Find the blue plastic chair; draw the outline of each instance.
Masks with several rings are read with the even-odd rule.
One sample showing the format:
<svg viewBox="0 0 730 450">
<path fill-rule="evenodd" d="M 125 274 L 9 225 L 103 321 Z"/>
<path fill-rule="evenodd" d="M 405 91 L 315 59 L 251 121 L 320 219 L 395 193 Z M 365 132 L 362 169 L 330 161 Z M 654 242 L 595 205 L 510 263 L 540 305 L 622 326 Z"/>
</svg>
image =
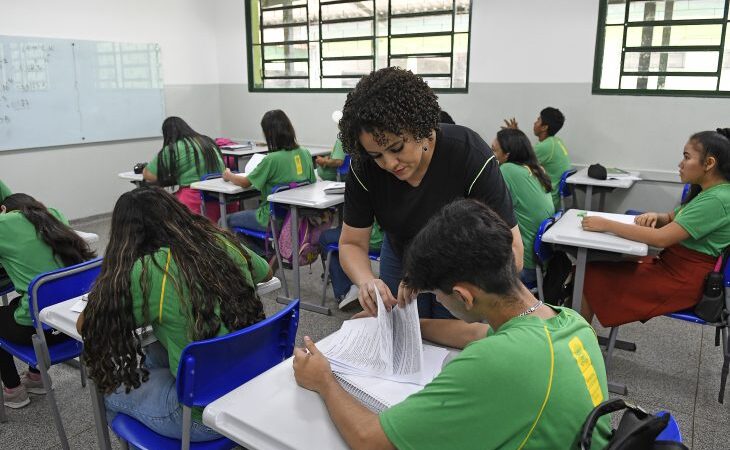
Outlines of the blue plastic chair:
<svg viewBox="0 0 730 450">
<path fill-rule="evenodd" d="M 350 155 L 346 155 L 342 165 L 341 166 L 337 168 L 337 181 L 342 181 L 345 177 L 349 171 L 350 166 L 351 156 Z"/>
<path fill-rule="evenodd" d="M 100 271 L 102 259 L 96 258 L 86 262 L 38 275 L 30 282 L 28 290 L 28 297 L 30 313 L 36 333 L 33 337 L 33 345 L 22 345 L 4 340 L 0 338 L 0 347 L 27 364 L 36 367 L 40 370 L 44 387 L 47 392 L 46 396 L 53 415 L 55 425 L 63 448 L 68 450 L 69 446 L 52 387 L 52 383 L 47 371 L 50 366 L 67 361 L 80 356 L 82 349 L 82 343 L 70 338 L 63 342 L 49 346 L 45 339 L 44 330 L 51 329 L 39 320 L 38 315 L 43 308 L 80 296 L 89 292 Z M 81 372 L 82 387 L 86 385 L 85 372 L 82 365 Z M 5 411 L 2 402 L 2 392 L 0 388 L 0 410 Z"/>
<path fill-rule="evenodd" d="M 323 289 L 321 301 L 321 306 L 325 306 L 327 288 L 329 280 L 329 272 L 331 257 L 334 252 L 339 252 L 339 248 L 338 243 L 332 243 L 327 245 L 325 249 L 326 255 L 324 266 L 324 270 Z M 368 256 L 371 261 L 380 261 L 380 251 L 369 251 Z"/>
<path fill-rule="evenodd" d="M 236 447 L 236 443 L 224 437 L 216 440 L 204 442 L 190 442 L 191 408 L 205 406 L 292 356 L 299 318 L 299 300 L 295 300 L 274 315 L 258 323 L 223 336 L 188 344 L 181 354 L 176 381 L 178 400 L 183 406 L 183 428 L 182 441 L 157 434 L 135 419 L 122 413 L 117 414 L 110 427 L 122 439 L 124 449 L 130 443 L 140 449 L 157 450 L 187 449 L 200 450 L 221 450 Z M 242 405 L 242 407 L 256 408 L 261 405 Z"/>
<path fill-rule="evenodd" d="M 563 211 L 561 209 L 552 216 L 542 221 L 537 231 L 533 246 L 533 251 L 536 258 L 537 267 L 536 268 L 536 285 L 538 293 L 538 297 L 541 301 L 545 301 L 544 297 L 543 282 L 543 266 L 553 257 L 553 249 L 552 245 L 543 242 L 543 237 L 549 228 L 562 217 Z"/>
<path fill-rule="evenodd" d="M 577 172 L 575 169 L 570 169 L 562 173 L 560 180 L 558 188 L 561 204 L 561 209 L 564 210 L 566 209 L 565 200 L 567 198 L 573 196 L 573 203 L 575 206 L 575 198 L 573 195 L 573 190 L 569 186 L 566 179 Z"/>
<path fill-rule="evenodd" d="M 725 305 L 721 320 L 716 323 L 710 323 L 705 321 L 697 316 L 692 309 L 690 309 L 664 315 L 671 318 L 701 325 L 706 325 L 715 327 L 716 331 L 715 338 L 715 346 L 722 345 L 723 361 L 721 376 L 720 388 L 718 398 L 718 403 L 724 403 L 724 397 L 727 380 L 730 369 L 730 334 L 728 331 L 728 319 L 730 316 L 730 264 L 726 264 L 724 269 Z M 606 370 L 608 371 L 618 334 L 619 326 L 611 328 L 609 335 L 606 356 Z M 621 392 L 617 393 L 625 395 L 627 391 L 625 386 L 621 386 Z"/>
<path fill-rule="evenodd" d="M 680 430 L 678 425 L 674 417 L 668 412 L 664 411 L 660 411 L 655 414 L 660 417 L 667 415 L 670 417 L 666 427 L 656 438 L 655 441 L 683 442 Z"/>
<path fill-rule="evenodd" d="M 282 259 L 278 247 L 277 238 L 280 234 L 276 229 L 276 221 L 285 218 L 289 208 L 269 202 L 270 216 L 269 226 L 265 232 L 259 230 L 241 227 L 231 227 L 232 232 L 257 239 L 262 240 L 268 253 L 268 243 L 271 242 L 276 256 L 279 268 L 282 269 Z M 295 182 L 287 184 L 276 185 L 271 189 L 271 194 L 286 190 L 308 185 L 309 181 Z M 284 295 L 289 296 L 288 286 L 286 281 L 286 277 L 282 274 L 281 278 Z"/>
</svg>

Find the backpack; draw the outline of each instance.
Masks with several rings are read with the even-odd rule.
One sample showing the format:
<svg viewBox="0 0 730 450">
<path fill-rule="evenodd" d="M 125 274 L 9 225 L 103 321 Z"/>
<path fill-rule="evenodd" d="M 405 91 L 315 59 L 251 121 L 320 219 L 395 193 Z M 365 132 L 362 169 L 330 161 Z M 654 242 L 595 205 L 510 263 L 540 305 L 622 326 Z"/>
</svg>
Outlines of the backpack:
<svg viewBox="0 0 730 450">
<path fill-rule="evenodd" d="M 572 271 L 572 263 L 565 253 L 561 251 L 556 251 L 548 261 L 545 270 L 546 273 L 543 284 L 543 290 L 545 302 L 556 306 L 560 306 L 564 304 L 567 298 L 572 297 L 572 285 L 567 283 L 568 278 Z"/>
<path fill-rule="evenodd" d="M 332 224 L 332 213 L 328 210 L 323 211 L 315 210 L 300 210 L 301 216 L 298 220 L 299 254 L 299 265 L 308 265 L 316 261 L 320 253 L 319 238 L 322 232 L 330 228 Z M 277 241 L 281 257 L 283 261 L 291 263 L 292 259 L 293 248 L 291 236 L 291 213 L 287 212 L 280 231 Z"/>
</svg>

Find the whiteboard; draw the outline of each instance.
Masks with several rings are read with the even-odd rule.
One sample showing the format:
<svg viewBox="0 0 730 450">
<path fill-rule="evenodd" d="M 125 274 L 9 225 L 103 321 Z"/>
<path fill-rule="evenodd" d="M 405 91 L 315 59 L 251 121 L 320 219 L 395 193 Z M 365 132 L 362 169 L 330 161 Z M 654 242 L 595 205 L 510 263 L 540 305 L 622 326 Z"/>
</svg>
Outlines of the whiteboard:
<svg viewBox="0 0 730 450">
<path fill-rule="evenodd" d="M 0 36 L 0 151 L 7 150 L 161 136 L 160 126 L 165 116 L 160 51 L 158 44 L 138 44 L 8 36 Z"/>
</svg>

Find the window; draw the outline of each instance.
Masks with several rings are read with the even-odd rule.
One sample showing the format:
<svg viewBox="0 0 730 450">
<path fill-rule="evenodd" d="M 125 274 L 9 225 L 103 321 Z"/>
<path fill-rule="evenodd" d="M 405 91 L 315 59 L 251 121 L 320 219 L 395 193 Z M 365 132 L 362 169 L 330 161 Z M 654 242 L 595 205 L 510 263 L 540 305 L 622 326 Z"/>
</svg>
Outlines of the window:
<svg viewBox="0 0 730 450">
<path fill-rule="evenodd" d="M 730 0 L 601 0 L 595 58 L 593 88 L 593 93 L 647 95 L 730 96 L 730 39 L 726 39 L 728 32 L 728 11 Z"/>
<path fill-rule="evenodd" d="M 471 10 L 471 0 L 246 0 L 246 14 L 248 37 L 249 91 L 287 90 L 302 91 L 316 90 L 347 91 L 354 87 L 362 76 L 383 67 L 398 66 L 420 74 L 435 90 L 466 92 L 468 85 L 469 41 Z"/>
</svg>

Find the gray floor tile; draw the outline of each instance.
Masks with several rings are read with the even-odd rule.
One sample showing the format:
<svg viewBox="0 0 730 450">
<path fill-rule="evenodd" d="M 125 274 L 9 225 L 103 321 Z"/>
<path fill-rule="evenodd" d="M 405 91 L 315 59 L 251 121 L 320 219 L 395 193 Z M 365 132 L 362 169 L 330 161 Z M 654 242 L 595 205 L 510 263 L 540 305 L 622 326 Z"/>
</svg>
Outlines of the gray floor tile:
<svg viewBox="0 0 730 450">
<path fill-rule="evenodd" d="M 709 419 L 695 417 L 695 431 L 693 439 L 693 450 L 730 450 L 730 428 L 727 423 L 709 420 Z"/>
<path fill-rule="evenodd" d="M 722 363 L 722 354 L 721 347 L 714 347 L 714 328 L 708 327 L 702 327 L 703 331 L 702 352 L 700 368 L 698 380 L 698 387 L 695 411 L 695 417 L 711 420 L 712 421 L 724 423 L 730 434 L 730 383 L 726 384 L 725 404 L 718 403 L 718 396 Z"/>
</svg>

